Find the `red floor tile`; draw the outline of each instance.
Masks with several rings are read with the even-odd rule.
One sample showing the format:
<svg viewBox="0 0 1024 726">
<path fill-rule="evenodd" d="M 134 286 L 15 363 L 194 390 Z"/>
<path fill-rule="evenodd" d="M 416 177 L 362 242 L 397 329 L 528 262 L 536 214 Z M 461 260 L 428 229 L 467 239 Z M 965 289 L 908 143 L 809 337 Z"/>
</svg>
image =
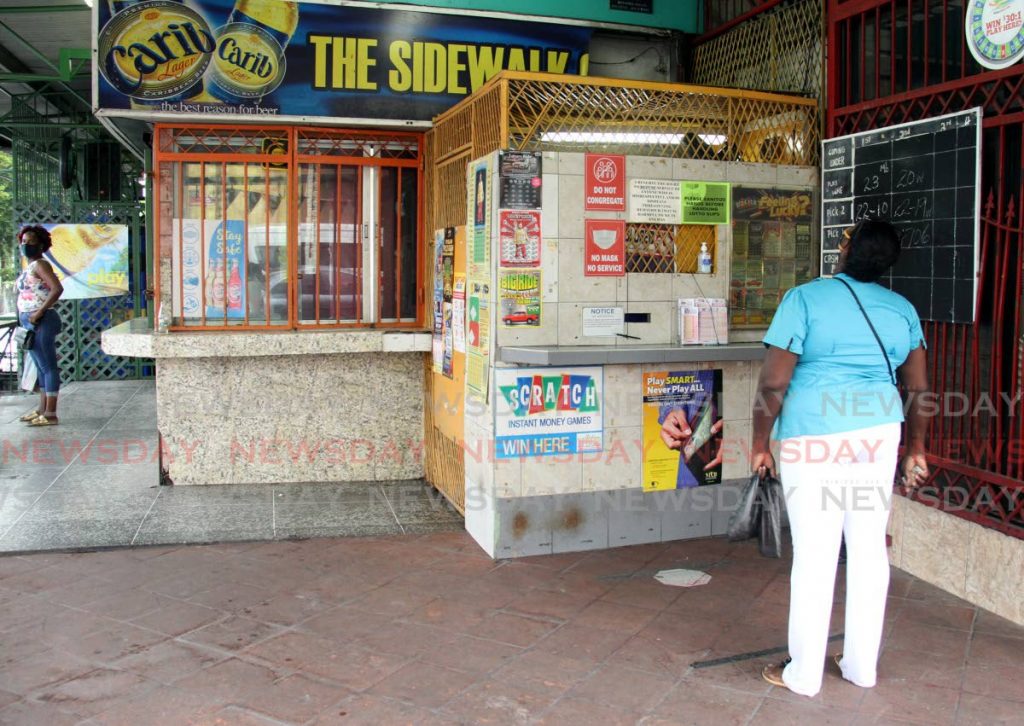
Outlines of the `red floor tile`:
<svg viewBox="0 0 1024 726">
<path fill-rule="evenodd" d="M 385 678 L 370 689 L 369 694 L 388 697 L 426 708 L 436 708 L 441 706 L 478 680 L 478 676 L 422 661 L 416 661 L 408 664 Z"/>
<path fill-rule="evenodd" d="M 710 724 L 717 726 L 742 726 L 748 723 L 762 702 L 763 698 L 751 694 L 715 686 L 684 681 L 671 691 L 655 711 L 655 715 L 668 723 L 675 723 L 684 725 L 703 726 Z"/>
<path fill-rule="evenodd" d="M 423 653 L 421 658 L 427 662 L 448 667 L 465 672 L 483 675 L 503 666 L 525 650 L 518 647 L 465 635 L 458 635 L 453 639 Z"/>
</svg>

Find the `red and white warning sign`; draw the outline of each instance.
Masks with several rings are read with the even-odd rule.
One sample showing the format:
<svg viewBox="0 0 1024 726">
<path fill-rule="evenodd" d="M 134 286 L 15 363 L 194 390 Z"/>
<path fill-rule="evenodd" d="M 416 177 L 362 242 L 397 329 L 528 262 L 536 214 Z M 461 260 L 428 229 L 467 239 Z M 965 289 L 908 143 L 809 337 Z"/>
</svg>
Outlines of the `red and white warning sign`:
<svg viewBox="0 0 1024 726">
<path fill-rule="evenodd" d="M 585 211 L 625 211 L 625 155 L 585 154 Z"/>
<path fill-rule="evenodd" d="M 625 220 L 601 220 L 585 219 L 585 249 L 584 272 L 585 276 L 625 276 Z"/>
</svg>

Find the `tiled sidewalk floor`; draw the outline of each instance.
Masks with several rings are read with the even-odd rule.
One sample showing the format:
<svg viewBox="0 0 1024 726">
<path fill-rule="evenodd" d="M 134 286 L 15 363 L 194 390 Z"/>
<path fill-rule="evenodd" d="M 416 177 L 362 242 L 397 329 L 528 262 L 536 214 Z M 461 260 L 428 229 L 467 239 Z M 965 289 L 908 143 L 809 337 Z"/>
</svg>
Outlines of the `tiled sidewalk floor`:
<svg viewBox="0 0 1024 726">
<path fill-rule="evenodd" d="M 329 483 L 279 485 L 159 486 L 155 386 L 151 380 L 72 383 L 61 390 L 59 427 L 29 428 L 16 420 L 37 401 L 29 395 L 0 396 L 0 553 L 141 545 L 266 540 L 321 536 L 379 535 L 462 530 L 463 518 L 419 481 L 372 483 Z"/>
<path fill-rule="evenodd" d="M 775 647 L 785 642 L 789 562 L 761 559 L 754 546 L 709 539 L 494 563 L 463 533 L 123 550 L 81 554 L 50 554 L 0 557 L 0 724 L 240 724 L 623 724 L 953 724 L 985 726 L 1023 722 L 1024 630 L 901 573 L 894 572 L 878 686 L 868 691 L 849 685 L 829 667 L 822 694 L 809 700 L 765 684 L 758 675 L 766 657 L 695 670 L 691 663 Z M 707 586 L 685 589 L 663 586 L 651 578 L 659 568 L 703 569 L 714 576 Z M 832 632 L 842 631 L 842 608 L 837 606 Z"/>
</svg>

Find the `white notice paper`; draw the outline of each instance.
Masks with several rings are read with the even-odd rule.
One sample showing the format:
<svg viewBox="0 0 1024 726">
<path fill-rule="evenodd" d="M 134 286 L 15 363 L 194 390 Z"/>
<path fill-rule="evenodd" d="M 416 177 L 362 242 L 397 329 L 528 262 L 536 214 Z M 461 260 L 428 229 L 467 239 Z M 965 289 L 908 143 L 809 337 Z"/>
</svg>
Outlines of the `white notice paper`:
<svg viewBox="0 0 1024 726">
<path fill-rule="evenodd" d="M 624 333 L 624 308 L 616 307 L 584 307 L 582 316 L 583 330 L 583 337 L 609 337 Z"/>
<path fill-rule="evenodd" d="M 629 185 L 628 223 L 668 224 L 682 224 L 682 201 L 681 182 L 677 181 L 646 179 L 631 179 Z"/>
</svg>

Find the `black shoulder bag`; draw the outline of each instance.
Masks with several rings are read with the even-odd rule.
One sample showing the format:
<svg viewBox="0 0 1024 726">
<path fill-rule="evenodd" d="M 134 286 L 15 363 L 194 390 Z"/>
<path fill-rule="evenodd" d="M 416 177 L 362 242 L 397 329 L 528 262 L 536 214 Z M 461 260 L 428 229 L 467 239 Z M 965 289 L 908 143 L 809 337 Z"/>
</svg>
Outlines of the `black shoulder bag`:
<svg viewBox="0 0 1024 726">
<path fill-rule="evenodd" d="M 22 327 L 17 327 L 14 333 L 14 339 L 20 350 L 30 350 L 34 348 L 35 331 L 33 330 Z"/>
<path fill-rule="evenodd" d="M 886 363 L 890 378 L 894 386 L 897 386 L 897 380 L 891 365 L 888 355 L 882 342 L 876 330 L 854 290 L 846 281 L 841 278 L 834 278 L 846 286 L 864 317 L 882 353 L 884 359 Z"/>
</svg>

